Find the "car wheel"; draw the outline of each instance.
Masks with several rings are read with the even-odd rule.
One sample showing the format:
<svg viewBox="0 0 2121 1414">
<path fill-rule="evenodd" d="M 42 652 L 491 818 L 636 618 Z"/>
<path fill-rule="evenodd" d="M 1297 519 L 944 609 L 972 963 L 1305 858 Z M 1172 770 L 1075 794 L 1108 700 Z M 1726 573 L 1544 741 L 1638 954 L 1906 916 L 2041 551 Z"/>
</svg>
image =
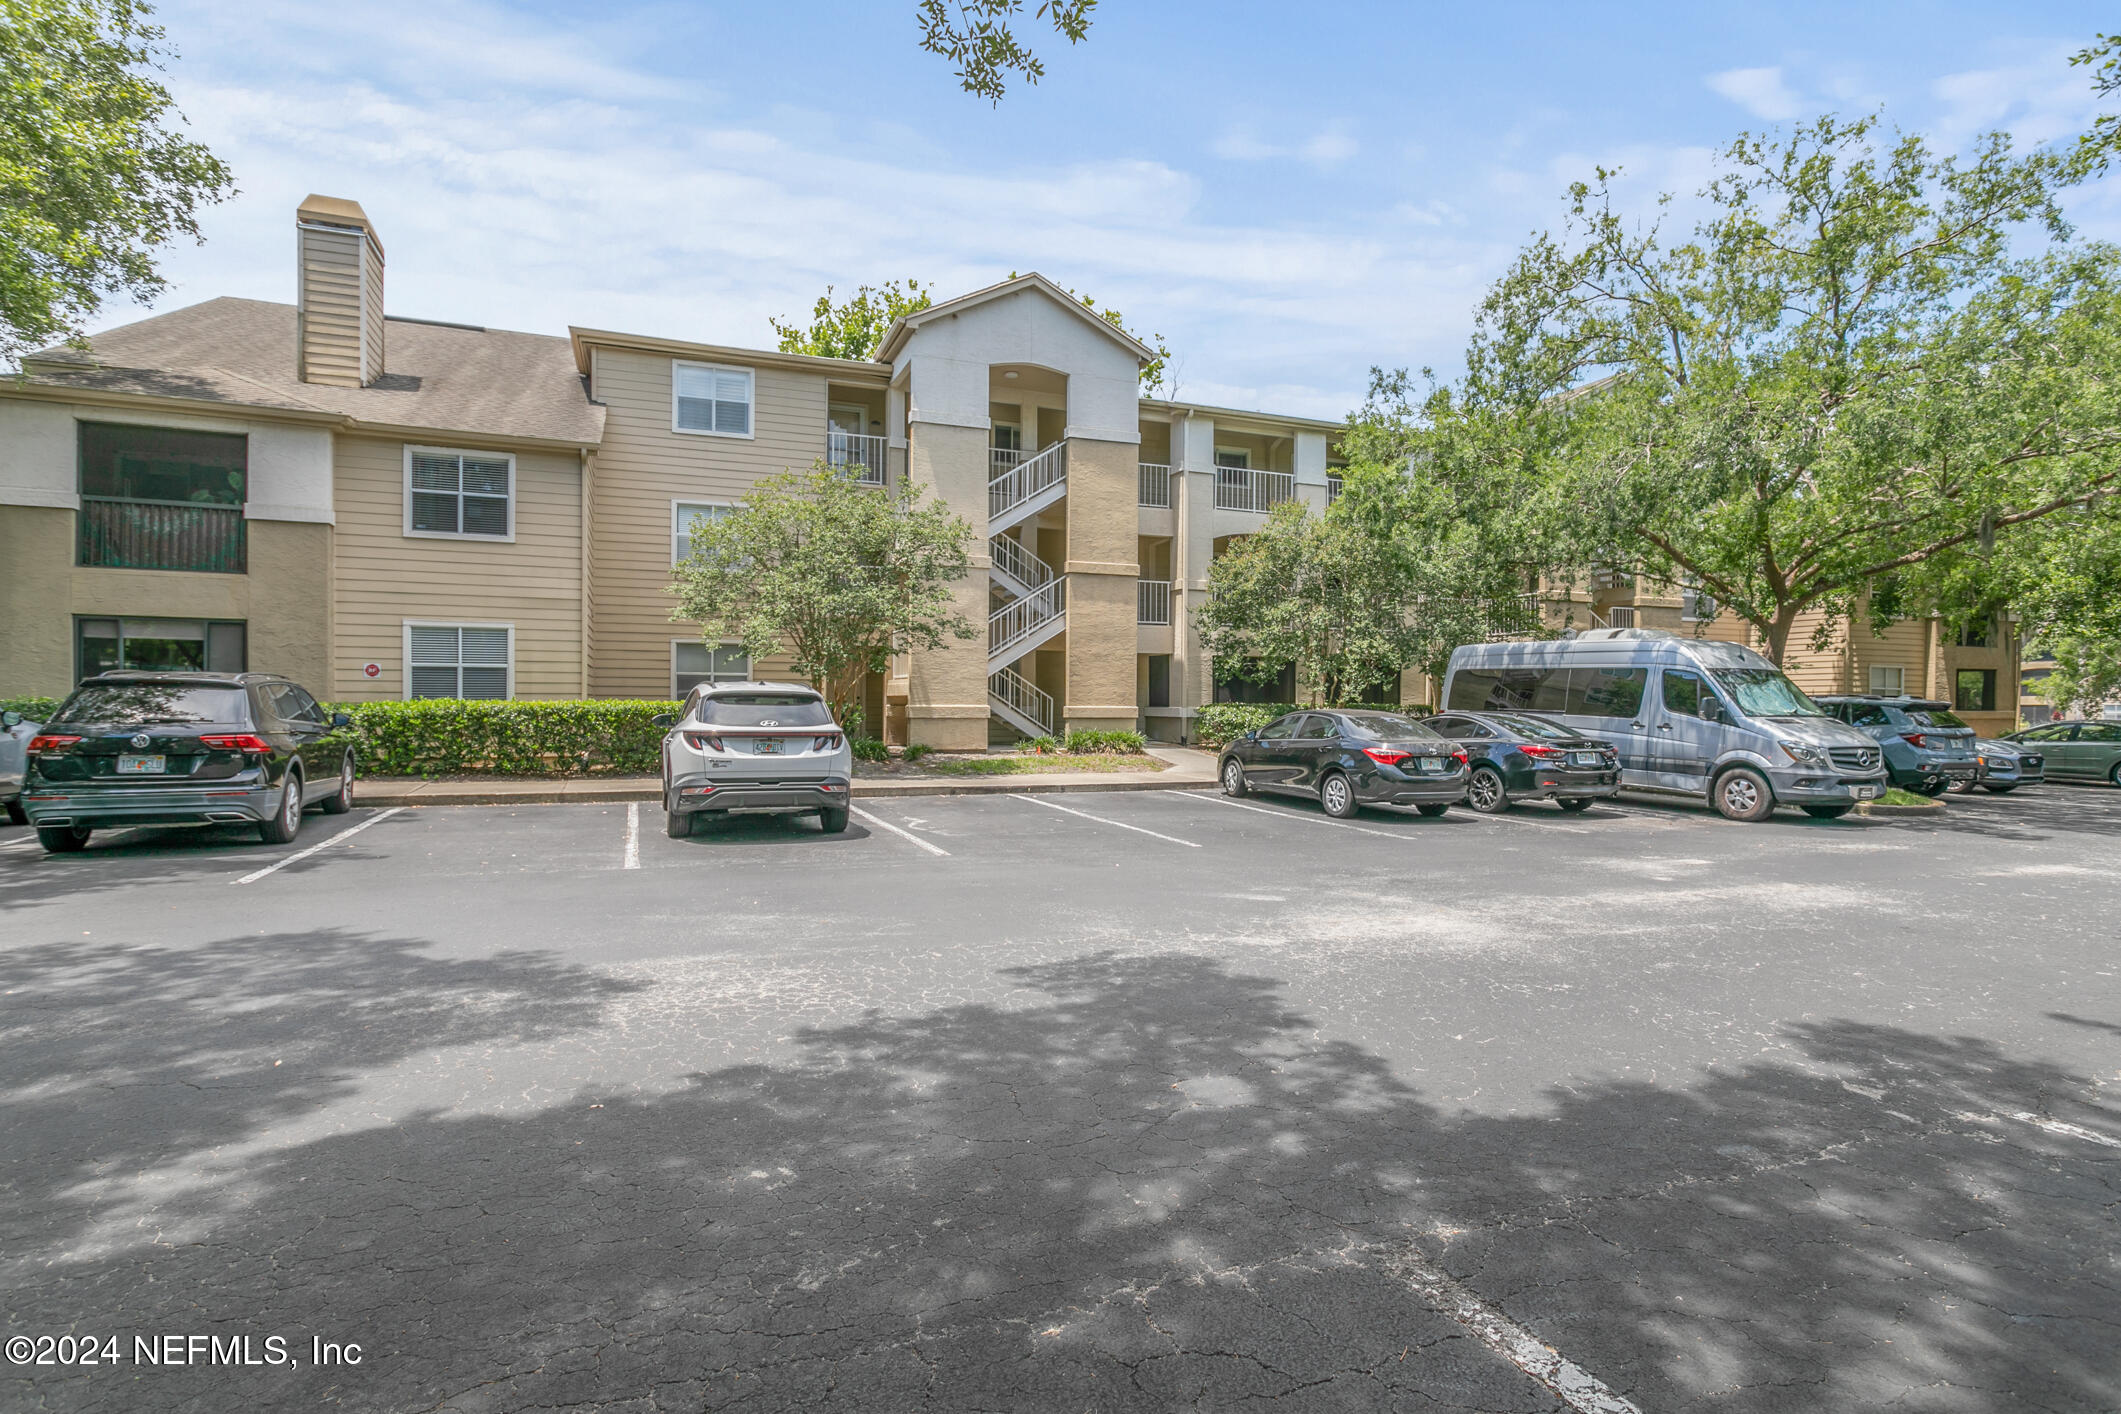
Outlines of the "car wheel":
<svg viewBox="0 0 2121 1414">
<path fill-rule="evenodd" d="M 1416 805 L 1417 812 L 1424 817 L 1437 818 L 1444 816 L 1450 808 L 1450 802 L 1433 802 Z"/>
<path fill-rule="evenodd" d="M 280 801 L 273 818 L 258 825 L 259 838 L 265 844 L 285 844 L 293 842 L 299 833 L 302 817 L 303 787 L 299 770 L 291 766 L 284 777 Z"/>
<path fill-rule="evenodd" d="M 2109 782 L 2117 787 L 2121 787 L 2121 762 L 2117 762 L 2109 774 Z"/>
<path fill-rule="evenodd" d="M 819 815 L 822 832 L 828 834 L 842 834 L 848 827 L 850 812 L 848 808 L 828 808 L 820 811 Z"/>
<path fill-rule="evenodd" d="M 1773 812 L 1774 802 L 1769 782 L 1758 772 L 1748 767 L 1735 767 L 1718 777 L 1712 789 L 1712 799 L 1716 809 L 1727 818 L 1736 821 L 1750 823 L 1766 819 Z"/>
<path fill-rule="evenodd" d="M 666 836 L 678 840 L 692 836 L 695 817 L 692 813 L 670 810 L 666 810 Z"/>
<path fill-rule="evenodd" d="M 91 834 L 90 827 L 61 826 L 57 827 L 42 827 L 37 830 L 38 840 L 45 851 L 52 854 L 79 852 L 84 848 Z"/>
<path fill-rule="evenodd" d="M 1557 803 L 1563 811 L 1578 812 L 1588 809 L 1593 802 L 1590 798 L 1567 798 L 1558 800 Z"/>
<path fill-rule="evenodd" d="M 1984 787 L 1988 792 L 1999 795 L 2008 793 L 2015 789 L 2017 783 L 1999 784 L 1989 783 Z"/>
<path fill-rule="evenodd" d="M 353 802 L 353 790 L 355 778 L 355 763 L 353 753 L 349 750 L 343 757 L 337 788 L 334 793 L 323 801 L 321 806 L 323 813 L 333 815 L 349 813 Z"/>
<path fill-rule="evenodd" d="M 1466 804 L 1475 811 L 1484 814 L 1498 814 L 1510 809 L 1511 805 L 1501 773 L 1489 767 L 1480 767 L 1473 770 L 1466 791 Z"/>
<path fill-rule="evenodd" d="M 1224 795 L 1234 798 L 1241 798 L 1249 793 L 1242 764 L 1236 758 L 1229 758 L 1223 765 L 1221 776 L 1221 788 Z"/>
<path fill-rule="evenodd" d="M 1351 781 L 1343 772 L 1335 771 L 1327 776 L 1321 783 L 1320 790 L 1321 805 L 1327 815 L 1335 819 L 1346 819 L 1355 815 L 1359 809 Z"/>
<path fill-rule="evenodd" d="M 1939 780 L 1932 782 L 1924 782 L 1914 787 L 1914 792 L 1930 798 L 1935 798 L 1945 794 L 1950 785 L 1949 781 Z"/>
<path fill-rule="evenodd" d="M 1811 817 L 1821 819 L 1837 819 L 1846 815 L 1853 809 L 1853 805 L 1807 805 L 1802 808 Z"/>
<path fill-rule="evenodd" d="M 25 809 L 18 799 L 5 802 L 6 818 L 10 824 L 20 826 L 28 823 L 28 817 Z"/>
<path fill-rule="evenodd" d="M 1952 792 L 1963 794 L 1971 794 L 1976 788 L 1979 782 L 1969 779 L 1961 779 L 1949 783 L 1947 789 Z"/>
</svg>

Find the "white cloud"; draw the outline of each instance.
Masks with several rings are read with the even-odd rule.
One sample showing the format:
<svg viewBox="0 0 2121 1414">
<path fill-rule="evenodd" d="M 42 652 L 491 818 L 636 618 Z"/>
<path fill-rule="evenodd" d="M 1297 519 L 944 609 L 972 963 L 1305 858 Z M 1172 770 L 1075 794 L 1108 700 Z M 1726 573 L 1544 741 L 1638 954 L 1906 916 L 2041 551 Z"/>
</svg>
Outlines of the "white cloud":
<svg viewBox="0 0 2121 1414">
<path fill-rule="evenodd" d="M 1806 105 L 1785 83 L 1782 69 L 1777 67 L 1731 69 L 1707 76 L 1706 83 L 1711 89 L 1759 118 L 1774 122 L 1788 121 L 1804 115 Z"/>
<path fill-rule="evenodd" d="M 1281 159 L 1297 159 L 1319 167 L 1331 167 L 1349 160 L 1359 151 L 1359 144 L 1344 128 L 1334 125 L 1300 141 L 1277 143 L 1262 140 L 1251 128 L 1233 128 L 1218 137 L 1211 146 L 1211 153 L 1226 160 L 1251 162 Z"/>
</svg>

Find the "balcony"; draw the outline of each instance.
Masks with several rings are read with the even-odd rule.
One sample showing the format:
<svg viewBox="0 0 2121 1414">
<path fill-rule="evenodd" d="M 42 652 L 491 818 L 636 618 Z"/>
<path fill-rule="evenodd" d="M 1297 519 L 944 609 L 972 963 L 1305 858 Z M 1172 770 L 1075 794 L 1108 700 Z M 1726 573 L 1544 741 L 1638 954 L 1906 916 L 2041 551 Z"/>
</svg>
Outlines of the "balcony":
<svg viewBox="0 0 2121 1414">
<path fill-rule="evenodd" d="M 1173 507 L 1171 467 L 1161 464 L 1139 463 L 1139 488 L 1138 505 L 1148 508 L 1169 508 Z"/>
<path fill-rule="evenodd" d="M 1220 466 L 1215 469 L 1215 505 L 1217 509 L 1264 513 L 1295 497 L 1295 478 L 1293 473 L 1260 471 L 1245 468 Z"/>
<path fill-rule="evenodd" d="M 1173 585 L 1169 581 L 1142 579 L 1137 582 L 1137 621 L 1139 625 L 1161 626 L 1172 624 Z"/>
<path fill-rule="evenodd" d="M 83 496 L 78 520 L 77 563 L 83 566 L 238 574 L 247 572 L 246 524 L 241 506 Z"/>
<path fill-rule="evenodd" d="M 1327 498 L 1327 503 L 1329 507 L 1337 501 L 1342 493 L 1343 487 L 1343 479 L 1341 475 L 1329 471 L 1326 478 Z"/>
<path fill-rule="evenodd" d="M 826 461 L 833 467 L 858 467 L 860 484 L 879 486 L 886 484 L 887 451 L 885 437 L 846 433 L 834 429 L 828 431 Z"/>
</svg>

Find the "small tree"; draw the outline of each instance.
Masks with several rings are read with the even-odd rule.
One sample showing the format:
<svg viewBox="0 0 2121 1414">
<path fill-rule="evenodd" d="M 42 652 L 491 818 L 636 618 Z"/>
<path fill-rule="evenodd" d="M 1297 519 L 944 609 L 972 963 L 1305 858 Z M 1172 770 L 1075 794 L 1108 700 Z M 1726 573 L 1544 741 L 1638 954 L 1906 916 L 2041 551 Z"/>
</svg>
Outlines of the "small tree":
<svg viewBox="0 0 2121 1414">
<path fill-rule="evenodd" d="M 165 289 L 154 253 L 180 235 L 198 239 L 197 209 L 225 199 L 234 189 L 229 170 L 205 148 L 173 129 L 182 121 L 166 88 L 151 75 L 169 53 L 161 29 L 146 22 L 150 7 L 135 0 L 0 0 L 0 365 L 57 338 L 81 339 L 83 325 L 107 297 L 125 293 L 144 302 Z"/>
<path fill-rule="evenodd" d="M 2045 646 L 2055 665 L 2047 675 L 2032 684 L 2031 691 L 2052 706 L 2057 716 L 2087 715 L 2098 710 L 2106 702 L 2121 698 L 2121 641 L 2093 641 L 2065 637 Z"/>
<path fill-rule="evenodd" d="M 856 360 L 872 359 L 892 324 L 901 317 L 930 307 L 931 295 L 917 280 L 889 281 L 879 287 L 860 285 L 854 298 L 835 304 L 832 285 L 816 301 L 809 327 L 770 318 L 782 352 Z"/>
<path fill-rule="evenodd" d="M 951 586 L 967 574 L 974 529 L 941 503 L 923 503 L 923 491 L 904 482 L 889 490 L 862 486 L 850 470 L 817 463 L 808 471 L 788 471 L 762 481 L 726 517 L 695 519 L 690 528 L 692 553 L 674 571 L 672 621 L 698 623 L 706 640 L 735 639 L 756 659 L 788 652 L 795 671 L 827 696 L 839 721 L 849 721 L 868 673 L 886 671 L 893 651 L 940 648 L 947 640 L 972 640 L 979 631 L 952 603 Z"/>
</svg>

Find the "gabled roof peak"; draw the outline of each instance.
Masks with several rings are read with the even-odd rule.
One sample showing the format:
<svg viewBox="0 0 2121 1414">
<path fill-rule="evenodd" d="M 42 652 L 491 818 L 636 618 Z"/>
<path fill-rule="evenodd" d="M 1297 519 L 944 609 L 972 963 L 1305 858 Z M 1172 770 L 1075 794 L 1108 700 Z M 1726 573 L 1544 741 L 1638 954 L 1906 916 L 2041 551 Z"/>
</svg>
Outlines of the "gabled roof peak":
<svg viewBox="0 0 2121 1414">
<path fill-rule="evenodd" d="M 879 361 L 891 362 L 912 332 L 937 319 L 957 315 L 979 305 L 1027 291 L 1042 293 L 1127 349 L 1140 362 L 1154 361 L 1156 352 L 1106 320 L 1054 282 L 1036 271 L 1029 272 L 898 318 L 888 330 L 875 356 Z"/>
</svg>

